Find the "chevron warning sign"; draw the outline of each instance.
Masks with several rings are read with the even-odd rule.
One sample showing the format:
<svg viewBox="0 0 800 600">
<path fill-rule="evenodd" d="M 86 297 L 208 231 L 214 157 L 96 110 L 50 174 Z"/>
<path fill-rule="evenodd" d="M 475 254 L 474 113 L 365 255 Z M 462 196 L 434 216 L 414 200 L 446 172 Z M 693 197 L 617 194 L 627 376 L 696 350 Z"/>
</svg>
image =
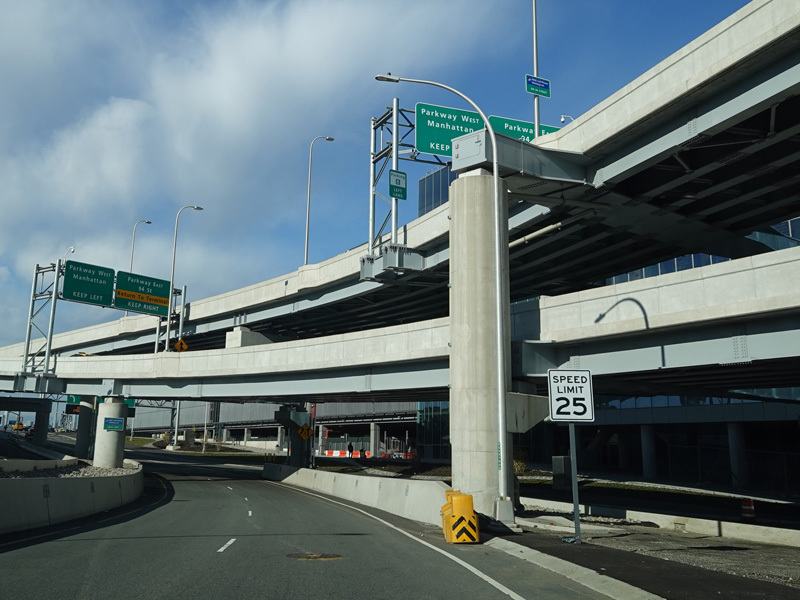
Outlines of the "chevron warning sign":
<svg viewBox="0 0 800 600">
<path fill-rule="evenodd" d="M 461 516 L 453 523 L 452 528 L 453 535 L 455 542 L 476 542 L 478 537 L 477 520 L 474 514 L 470 517 Z"/>
</svg>

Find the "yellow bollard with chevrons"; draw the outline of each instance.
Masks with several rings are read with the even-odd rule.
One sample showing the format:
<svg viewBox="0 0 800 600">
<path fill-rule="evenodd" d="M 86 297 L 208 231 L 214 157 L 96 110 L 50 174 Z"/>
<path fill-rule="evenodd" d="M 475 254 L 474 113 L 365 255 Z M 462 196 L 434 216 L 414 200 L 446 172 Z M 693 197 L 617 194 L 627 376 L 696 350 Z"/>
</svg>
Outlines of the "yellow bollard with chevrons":
<svg viewBox="0 0 800 600">
<path fill-rule="evenodd" d="M 442 524 L 445 538 L 448 543 L 475 543 L 479 541 L 479 533 L 477 516 L 473 509 L 473 501 L 472 496 L 453 490 L 447 490 L 445 494 L 447 503 L 441 507 Z"/>
</svg>

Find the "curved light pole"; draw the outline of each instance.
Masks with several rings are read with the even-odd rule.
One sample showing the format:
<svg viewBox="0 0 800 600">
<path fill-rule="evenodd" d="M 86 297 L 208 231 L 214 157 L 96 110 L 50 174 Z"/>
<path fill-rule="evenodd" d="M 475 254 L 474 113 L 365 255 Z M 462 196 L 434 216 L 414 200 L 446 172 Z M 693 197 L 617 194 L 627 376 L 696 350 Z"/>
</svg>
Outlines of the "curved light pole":
<svg viewBox="0 0 800 600">
<path fill-rule="evenodd" d="M 178 226 L 179 218 L 183 210 L 190 208 L 199 211 L 204 209 L 199 206 L 186 205 L 181 208 L 176 215 L 174 235 L 172 255 L 171 272 L 170 276 L 169 289 L 168 313 L 167 318 L 165 343 L 164 350 L 168 351 L 169 347 L 170 333 L 171 318 L 173 310 L 174 300 L 174 278 L 177 240 Z"/>
<path fill-rule="evenodd" d="M 139 224 L 144 223 L 149 225 L 153 223 L 149 220 L 140 220 L 135 223 L 133 228 L 131 249 L 130 256 L 129 272 L 132 273 L 133 271 L 134 249 L 135 245 L 136 230 Z M 125 311 L 125 316 L 129 315 L 129 311 Z"/>
<path fill-rule="evenodd" d="M 307 206 L 305 229 L 305 234 L 304 259 L 303 266 L 307 265 L 308 261 L 309 230 L 310 218 L 310 203 L 311 181 L 312 154 L 314 142 L 320 139 L 323 139 L 327 141 L 334 141 L 334 138 L 326 136 L 316 136 L 311 142 L 309 152 L 308 183 Z"/>
<path fill-rule="evenodd" d="M 498 434 L 499 470 L 498 501 L 504 501 L 509 498 L 508 487 L 509 467 L 508 463 L 506 403 L 507 387 L 505 375 L 506 371 L 507 357 L 504 322 L 502 261 L 501 232 L 506 225 L 502 221 L 499 187 L 499 175 L 497 157 L 497 146 L 495 133 L 486 115 L 470 98 L 453 88 L 437 82 L 397 77 L 390 74 L 376 76 L 375 80 L 389 82 L 409 82 L 435 86 L 449 91 L 460 97 L 475 109 L 483 120 L 491 141 L 493 173 L 493 194 L 495 214 L 494 228 L 495 240 L 494 256 L 495 280 L 496 358 Z"/>
</svg>

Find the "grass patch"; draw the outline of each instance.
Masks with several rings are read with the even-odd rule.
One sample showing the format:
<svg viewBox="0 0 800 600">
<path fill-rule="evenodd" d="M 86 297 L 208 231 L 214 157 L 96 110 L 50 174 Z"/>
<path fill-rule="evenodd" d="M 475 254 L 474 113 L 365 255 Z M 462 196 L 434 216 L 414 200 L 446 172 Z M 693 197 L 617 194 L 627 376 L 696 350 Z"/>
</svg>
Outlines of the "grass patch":
<svg viewBox="0 0 800 600">
<path fill-rule="evenodd" d="M 126 437 L 125 442 L 125 446 L 133 446 L 140 447 L 148 445 L 154 442 L 154 439 L 150 437 L 134 437 L 132 440 L 128 437 Z"/>
</svg>

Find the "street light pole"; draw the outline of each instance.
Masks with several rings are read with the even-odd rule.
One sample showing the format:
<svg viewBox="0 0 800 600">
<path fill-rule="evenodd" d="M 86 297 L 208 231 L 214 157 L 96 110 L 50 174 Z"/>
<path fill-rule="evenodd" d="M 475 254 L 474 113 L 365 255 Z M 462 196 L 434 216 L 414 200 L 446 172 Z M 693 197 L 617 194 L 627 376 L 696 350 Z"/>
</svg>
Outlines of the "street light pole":
<svg viewBox="0 0 800 600">
<path fill-rule="evenodd" d="M 493 194 L 495 218 L 494 223 L 495 246 L 494 253 L 495 280 L 496 360 L 496 370 L 498 433 L 499 477 L 497 502 L 507 501 L 509 497 L 508 483 L 509 469 L 507 437 L 506 397 L 507 393 L 506 372 L 507 356 L 504 321 L 504 299 L 502 259 L 503 251 L 501 247 L 502 231 L 508 224 L 503 222 L 501 211 L 499 171 L 497 157 L 497 145 L 495 133 L 486 115 L 470 98 L 453 88 L 437 82 L 397 77 L 390 74 L 376 76 L 376 80 L 390 82 L 409 82 L 435 86 L 449 91 L 460 97 L 475 109 L 483 120 L 489 135 L 492 148 L 493 186 Z"/>
<path fill-rule="evenodd" d="M 312 155 L 314 142 L 320 139 L 323 139 L 327 141 L 334 141 L 334 138 L 326 136 L 316 136 L 311 142 L 309 152 L 308 181 L 307 208 L 306 214 L 305 233 L 304 260 L 303 265 L 308 265 L 309 226 L 310 222 L 310 205 L 311 183 Z"/>
<path fill-rule="evenodd" d="M 149 220 L 140 220 L 135 223 L 133 230 L 130 257 L 129 272 L 132 273 L 133 271 L 134 249 L 135 245 L 136 230 L 139 224 L 144 223 L 149 225 L 153 223 Z M 129 316 L 129 311 L 126 311 L 124 315 Z"/>
<path fill-rule="evenodd" d="M 169 347 L 171 322 L 171 317 L 173 312 L 174 300 L 174 278 L 177 240 L 178 226 L 179 218 L 183 210 L 189 208 L 200 211 L 204 209 L 199 206 L 186 205 L 181 208 L 176 215 L 174 235 L 172 255 L 171 271 L 168 291 L 169 295 L 168 310 L 164 351 L 168 351 Z"/>
</svg>

